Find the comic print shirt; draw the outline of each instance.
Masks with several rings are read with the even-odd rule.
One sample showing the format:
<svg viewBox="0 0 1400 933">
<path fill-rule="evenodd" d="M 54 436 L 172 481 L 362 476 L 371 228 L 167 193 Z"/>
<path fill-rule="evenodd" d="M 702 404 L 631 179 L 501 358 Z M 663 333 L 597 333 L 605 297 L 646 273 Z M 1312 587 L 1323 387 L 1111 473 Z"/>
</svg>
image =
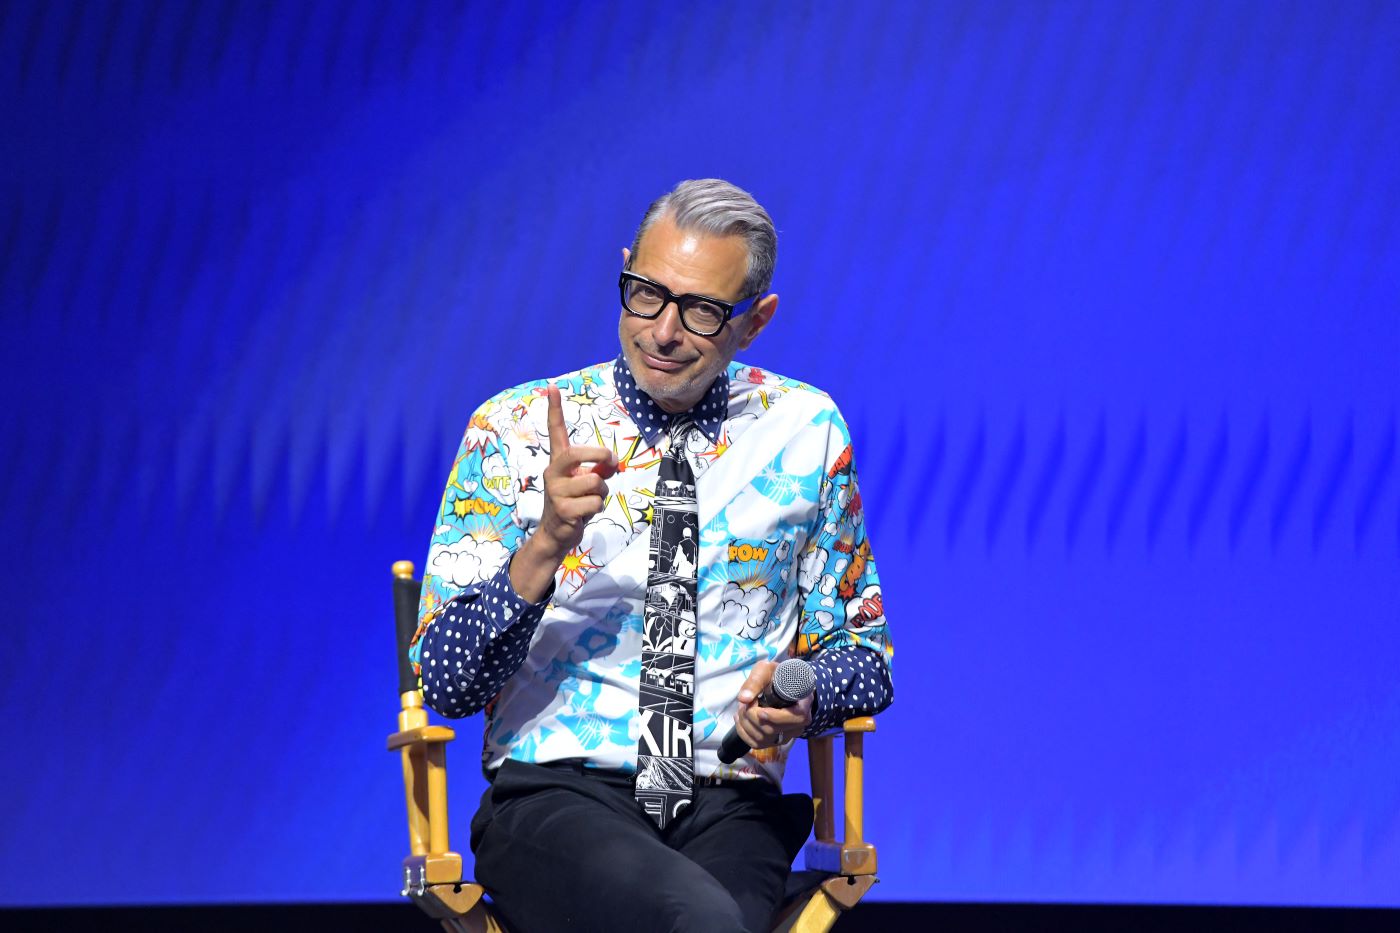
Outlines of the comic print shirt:
<svg viewBox="0 0 1400 933">
<path fill-rule="evenodd" d="M 651 507 L 669 416 L 639 389 L 621 357 L 556 378 L 571 443 L 609 447 L 619 462 L 603 510 L 589 522 L 580 545 L 565 557 L 550 595 L 534 606 L 513 592 L 508 575 L 509 557 L 537 525 L 543 510 L 542 474 L 549 461 L 546 379 L 500 392 L 473 413 L 449 476 L 424 575 L 419 627 L 410 651 L 428 706 L 449 717 L 487 709 L 482 765 L 493 770 L 507 757 L 538 763 L 574 758 L 606 770 L 634 773 L 640 725 L 637 711 Z M 735 362 L 690 413 L 701 430 L 690 432 L 686 455 L 695 473 L 700 514 L 699 625 L 695 650 L 693 735 L 697 776 L 765 778 L 780 784 L 788 745 L 755 751 L 728 766 L 716 754 L 737 713 L 737 694 L 754 662 L 803 655 L 818 674 L 811 735 L 854 715 L 880 711 L 892 700 L 888 663 L 892 655 L 876 566 L 869 549 L 847 426 L 828 395 L 806 384 Z"/>
</svg>

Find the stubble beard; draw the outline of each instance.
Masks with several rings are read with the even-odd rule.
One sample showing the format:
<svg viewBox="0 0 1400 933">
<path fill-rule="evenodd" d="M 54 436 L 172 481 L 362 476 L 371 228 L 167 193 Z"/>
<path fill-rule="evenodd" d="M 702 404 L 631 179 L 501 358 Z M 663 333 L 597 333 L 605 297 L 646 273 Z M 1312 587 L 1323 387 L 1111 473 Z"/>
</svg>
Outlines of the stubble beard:
<svg viewBox="0 0 1400 933">
<path fill-rule="evenodd" d="M 707 381 L 705 372 L 682 372 L 679 380 L 669 380 L 652 373 L 640 356 L 645 352 L 633 344 L 627 360 L 633 376 L 639 388 L 666 410 L 670 407 L 684 410 L 698 403 L 718 373 L 711 374 Z"/>
</svg>

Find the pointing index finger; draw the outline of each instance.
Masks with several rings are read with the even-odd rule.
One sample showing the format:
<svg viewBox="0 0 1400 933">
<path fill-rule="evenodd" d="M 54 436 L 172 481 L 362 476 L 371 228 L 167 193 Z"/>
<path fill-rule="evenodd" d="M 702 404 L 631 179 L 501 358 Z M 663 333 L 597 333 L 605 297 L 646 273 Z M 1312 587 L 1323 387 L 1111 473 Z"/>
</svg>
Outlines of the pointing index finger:
<svg viewBox="0 0 1400 933">
<path fill-rule="evenodd" d="M 551 383 L 547 389 L 548 411 L 547 417 L 548 433 L 550 440 L 551 460 L 557 459 L 562 452 L 570 447 L 568 435 L 563 418 L 561 394 L 557 385 Z"/>
</svg>

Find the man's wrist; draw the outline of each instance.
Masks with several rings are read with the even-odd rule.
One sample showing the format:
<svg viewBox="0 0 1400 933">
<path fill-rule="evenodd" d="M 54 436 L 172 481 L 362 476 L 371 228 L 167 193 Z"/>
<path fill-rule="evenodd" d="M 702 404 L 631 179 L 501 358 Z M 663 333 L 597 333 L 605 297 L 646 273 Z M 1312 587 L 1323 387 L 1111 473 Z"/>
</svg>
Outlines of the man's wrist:
<svg viewBox="0 0 1400 933">
<path fill-rule="evenodd" d="M 556 549 L 537 532 L 525 541 L 512 557 L 509 567 L 510 583 L 516 594 L 531 604 L 539 604 L 551 595 L 554 587 L 554 578 L 563 560 L 563 554 L 555 555 Z"/>
</svg>

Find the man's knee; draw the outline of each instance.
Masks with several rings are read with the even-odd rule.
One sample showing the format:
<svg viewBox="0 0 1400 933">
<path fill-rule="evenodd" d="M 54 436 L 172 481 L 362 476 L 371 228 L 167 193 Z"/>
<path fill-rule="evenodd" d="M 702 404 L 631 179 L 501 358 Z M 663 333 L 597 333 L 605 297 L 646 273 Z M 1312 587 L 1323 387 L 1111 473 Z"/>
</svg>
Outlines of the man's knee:
<svg viewBox="0 0 1400 933">
<path fill-rule="evenodd" d="M 662 913 L 666 926 L 658 924 L 657 929 L 666 929 L 676 933 L 763 933 L 763 931 L 750 931 L 746 925 L 740 907 L 726 891 L 706 891 L 693 897 L 669 898 Z"/>
<path fill-rule="evenodd" d="M 746 925 L 742 907 L 730 892 L 711 874 L 684 856 L 669 850 L 660 858 L 653 858 L 650 864 L 642 864 L 633 858 L 621 863 L 622 870 L 616 876 L 618 901 L 634 907 L 635 911 L 629 919 L 636 927 L 622 923 L 622 927 L 678 933 L 764 933 Z"/>
</svg>

